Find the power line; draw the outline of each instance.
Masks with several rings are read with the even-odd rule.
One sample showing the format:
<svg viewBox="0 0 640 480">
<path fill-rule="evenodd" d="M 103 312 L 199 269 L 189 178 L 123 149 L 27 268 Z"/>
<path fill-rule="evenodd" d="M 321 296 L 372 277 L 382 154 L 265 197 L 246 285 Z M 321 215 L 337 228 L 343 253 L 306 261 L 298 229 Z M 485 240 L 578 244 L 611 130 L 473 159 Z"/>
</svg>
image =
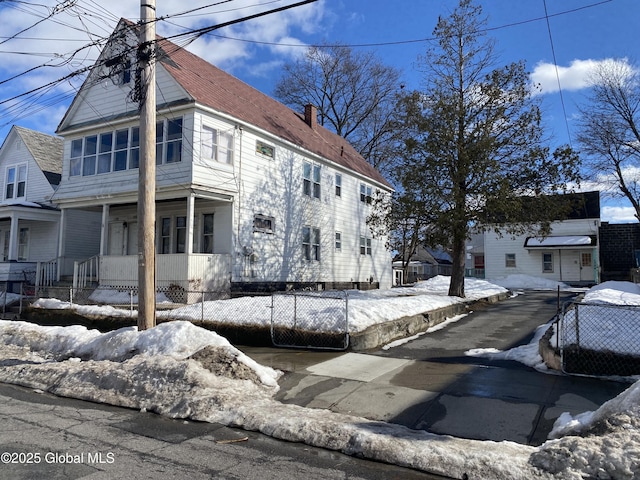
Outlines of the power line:
<svg viewBox="0 0 640 480">
<path fill-rule="evenodd" d="M 563 92 L 558 69 L 555 50 L 547 8 L 546 0 L 543 0 L 546 22 L 551 48 L 555 71 L 559 92 L 561 105 L 570 146 L 571 146 L 571 134 L 569 126 L 565 104 L 564 99 Z"/>
<path fill-rule="evenodd" d="M 575 13 L 579 11 L 600 6 L 607 3 L 613 2 L 615 0 L 603 0 L 599 2 L 541 17 L 537 17 L 520 21 L 482 29 L 471 33 L 485 33 L 541 21 L 545 21 L 551 18 Z M 208 35 L 223 39 L 253 44 L 259 45 L 289 47 L 310 48 L 329 48 L 337 46 L 337 44 L 307 44 L 291 43 L 271 42 L 251 40 L 208 33 Z M 372 47 L 391 46 L 429 42 L 437 40 L 435 37 L 424 37 L 426 38 L 399 40 L 395 41 L 375 42 L 358 43 L 340 44 L 341 46 L 357 48 L 362 47 Z"/>
</svg>

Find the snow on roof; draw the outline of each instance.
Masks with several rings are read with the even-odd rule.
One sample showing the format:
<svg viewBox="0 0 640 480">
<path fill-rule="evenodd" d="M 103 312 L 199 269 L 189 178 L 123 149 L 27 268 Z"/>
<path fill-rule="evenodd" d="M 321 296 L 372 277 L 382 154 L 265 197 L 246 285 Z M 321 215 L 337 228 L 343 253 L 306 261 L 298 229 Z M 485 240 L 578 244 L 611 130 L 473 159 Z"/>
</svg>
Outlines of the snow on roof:
<svg viewBox="0 0 640 480">
<path fill-rule="evenodd" d="M 549 236 L 544 238 L 528 237 L 525 241 L 524 248 L 556 248 L 569 247 L 590 246 L 594 246 L 596 242 L 595 237 L 584 235 L 575 235 L 573 236 Z"/>
</svg>

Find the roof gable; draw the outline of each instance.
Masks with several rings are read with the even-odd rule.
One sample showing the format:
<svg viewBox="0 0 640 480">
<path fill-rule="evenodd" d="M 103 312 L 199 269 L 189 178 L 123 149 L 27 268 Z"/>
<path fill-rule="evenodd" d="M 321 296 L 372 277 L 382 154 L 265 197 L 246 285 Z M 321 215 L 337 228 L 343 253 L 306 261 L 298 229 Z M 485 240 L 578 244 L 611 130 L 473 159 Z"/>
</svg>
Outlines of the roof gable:
<svg viewBox="0 0 640 480">
<path fill-rule="evenodd" d="M 62 172 L 63 148 L 63 140 L 62 138 L 49 135 L 22 127 L 14 126 L 16 132 L 25 144 L 31 155 L 50 182 L 56 175 L 60 176 Z"/>
</svg>

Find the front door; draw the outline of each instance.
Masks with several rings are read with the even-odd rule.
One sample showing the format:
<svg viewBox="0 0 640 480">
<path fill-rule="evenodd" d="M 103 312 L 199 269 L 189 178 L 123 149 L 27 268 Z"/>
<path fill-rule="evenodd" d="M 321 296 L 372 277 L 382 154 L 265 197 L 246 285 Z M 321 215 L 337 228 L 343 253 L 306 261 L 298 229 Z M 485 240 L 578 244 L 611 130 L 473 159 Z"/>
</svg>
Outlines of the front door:
<svg viewBox="0 0 640 480">
<path fill-rule="evenodd" d="M 593 256 L 591 252 L 581 252 L 580 257 L 580 280 L 582 281 L 589 282 L 594 281 L 594 273 Z"/>
<path fill-rule="evenodd" d="M 137 236 L 137 222 L 113 222 L 109 224 L 109 243 L 108 255 L 132 255 L 137 254 L 138 239 Z"/>
</svg>

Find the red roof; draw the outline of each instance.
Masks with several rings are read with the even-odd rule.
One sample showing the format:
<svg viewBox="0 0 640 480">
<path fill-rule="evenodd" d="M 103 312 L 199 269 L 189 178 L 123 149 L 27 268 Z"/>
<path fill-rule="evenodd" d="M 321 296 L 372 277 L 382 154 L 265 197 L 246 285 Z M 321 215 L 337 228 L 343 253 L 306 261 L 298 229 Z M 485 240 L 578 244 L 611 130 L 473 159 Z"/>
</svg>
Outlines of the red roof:
<svg viewBox="0 0 640 480">
<path fill-rule="evenodd" d="M 159 38 L 159 60 L 166 69 L 196 102 L 260 128 L 333 162 L 389 187 L 389 184 L 376 169 L 359 154 L 348 141 L 319 125 L 312 128 L 306 123 L 303 114 L 295 112 L 283 104 L 182 48 L 163 38 Z"/>
</svg>

